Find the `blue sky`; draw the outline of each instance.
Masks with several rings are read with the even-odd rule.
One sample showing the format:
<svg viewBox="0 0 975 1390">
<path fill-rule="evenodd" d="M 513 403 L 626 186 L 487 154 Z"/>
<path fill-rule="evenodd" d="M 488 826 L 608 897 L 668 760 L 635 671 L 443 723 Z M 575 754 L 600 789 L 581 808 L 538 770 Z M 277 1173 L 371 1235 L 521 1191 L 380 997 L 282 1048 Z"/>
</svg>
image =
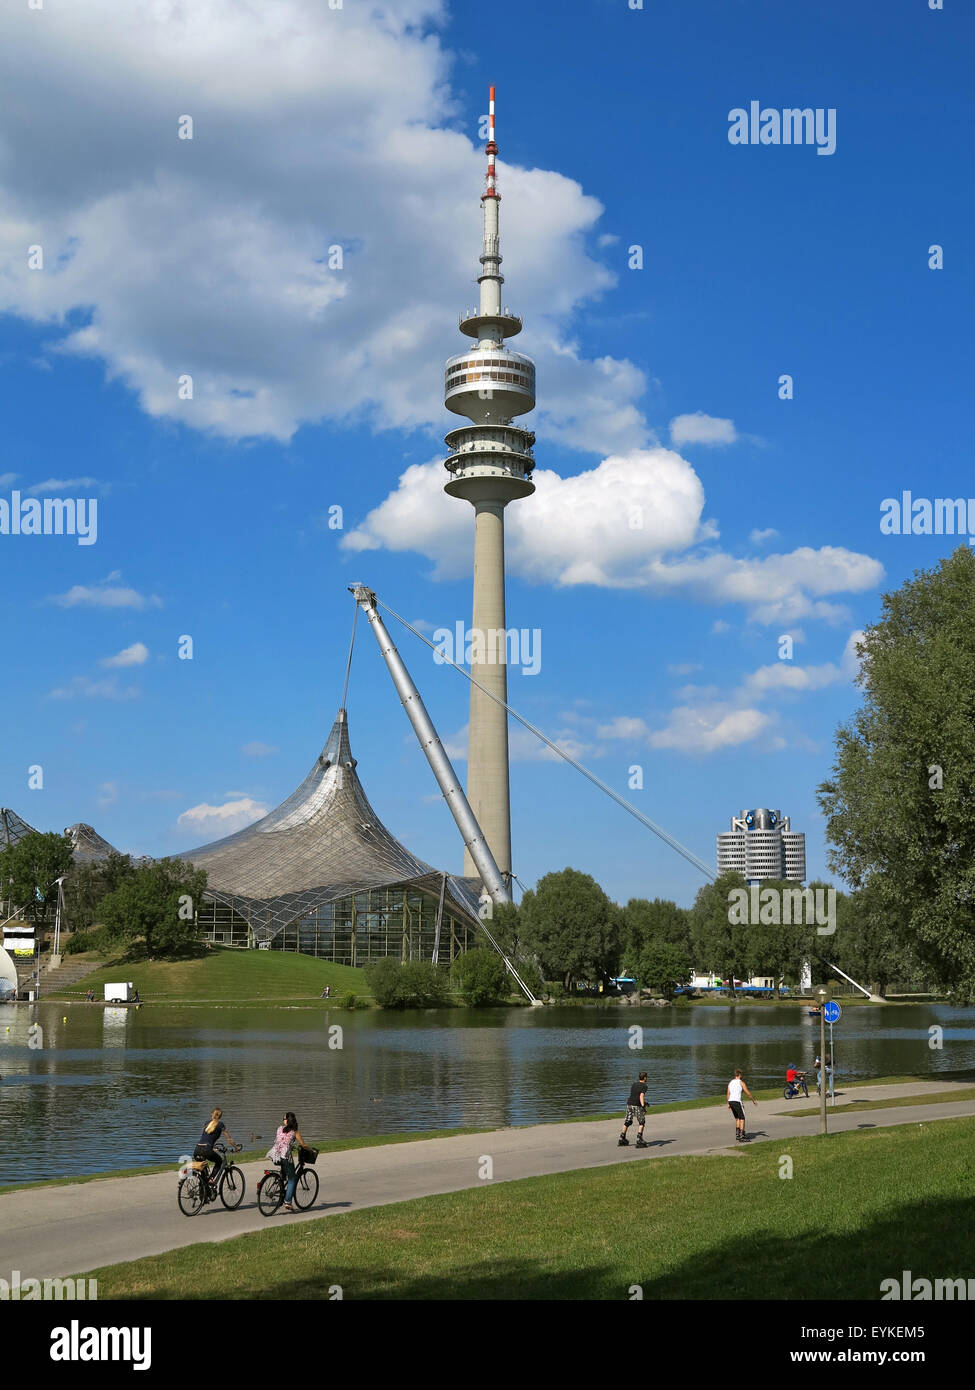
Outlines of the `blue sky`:
<svg viewBox="0 0 975 1390">
<path fill-rule="evenodd" d="M 827 869 L 814 789 L 830 769 L 833 729 L 857 707 L 850 636 L 878 616 L 880 595 L 966 538 L 881 535 L 880 502 L 890 496 L 975 496 L 967 425 L 972 367 L 968 79 L 975 18 L 956 0 L 795 7 L 775 3 L 597 0 L 481 8 L 412 0 L 371 7 L 271 0 L 254 16 L 217 2 L 187 21 L 176 6 L 135 5 L 124 24 L 110 0 L 89 0 L 70 15 L 23 10 L 0 56 L 10 115 L 0 155 L 0 343 L 5 424 L 0 492 L 98 498 L 98 540 L 0 535 L 7 716 L 0 754 L 0 801 L 45 830 L 85 819 L 120 848 L 162 854 L 210 840 L 276 804 L 300 782 L 324 741 L 340 698 L 353 605 L 345 586 L 359 578 L 426 631 L 470 618 L 471 511 L 441 496 L 442 361 L 463 347 L 454 316 L 474 301 L 483 159 L 476 126 L 496 83 L 505 299 L 526 321 L 516 347 L 538 361 L 537 495 L 509 508 L 508 624 L 542 631 L 541 672 L 510 672 L 510 701 L 707 861 L 730 816 L 747 805 L 778 806 L 806 835 L 810 874 Z M 612 896 L 693 897 L 701 876 L 569 769 L 540 756 L 518 735 L 512 765 L 514 867 L 525 884 L 568 864 L 593 874 Z M 462 848 L 368 633 L 360 631 L 348 704 L 352 739 L 367 794 L 388 826 L 428 862 L 459 869 Z M 837 148 L 729 144 L 729 111 L 755 100 L 764 108 L 835 108 Z M 463 749 L 467 685 L 402 630 L 393 632 L 448 746 Z M 193 374 L 194 401 L 178 400 L 176 381 Z M 28 246 L 44 247 L 44 270 L 27 269 Z M 182 114 L 194 115 L 193 141 L 176 139 Z M 794 400 L 778 399 L 781 375 L 794 377 Z M 795 638 L 792 663 L 777 658 L 784 634 Z M 928 268 L 932 244 L 944 246 L 944 269 Z M 643 767 L 643 790 L 627 788 L 631 765 Z M 184 634 L 194 638 L 193 660 L 176 658 Z M 642 532 L 626 524 L 632 506 L 645 509 Z M 325 265 L 333 245 L 344 248 L 340 272 Z"/>
</svg>

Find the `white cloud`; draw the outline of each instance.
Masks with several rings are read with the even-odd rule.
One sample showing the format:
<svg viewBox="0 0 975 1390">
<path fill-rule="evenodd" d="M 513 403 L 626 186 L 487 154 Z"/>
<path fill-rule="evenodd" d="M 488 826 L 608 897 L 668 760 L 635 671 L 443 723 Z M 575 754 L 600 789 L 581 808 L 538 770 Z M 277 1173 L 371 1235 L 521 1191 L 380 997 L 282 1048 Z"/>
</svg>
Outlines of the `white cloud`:
<svg viewBox="0 0 975 1390">
<path fill-rule="evenodd" d="M 284 441 L 305 421 L 365 419 L 380 428 L 441 427 L 443 359 L 466 344 L 451 326 L 474 298 L 485 162 L 474 119 L 487 102 L 461 110 L 448 85 L 451 58 L 435 28 L 448 19 L 442 0 L 385 0 L 333 10 L 321 0 L 206 0 L 127 0 L 87 0 L 83 6 L 51 6 L 40 25 L 26 4 L 6 15 L 0 66 L 7 102 L 0 216 L 0 309 L 51 327 L 51 351 L 94 358 L 135 393 L 146 412 L 231 438 L 265 435 Z M 501 159 L 502 235 L 511 306 L 526 318 L 525 345 L 546 385 L 539 427 L 573 447 L 627 449 L 647 442 L 647 427 L 636 405 L 646 382 L 627 360 L 586 361 L 567 334 L 575 310 L 603 294 L 617 278 L 585 249 L 603 208 L 572 179 L 552 170 L 515 167 Z M 526 115 L 513 84 L 499 104 L 499 142 Z M 45 248 L 45 273 L 29 271 L 23 249 L 37 241 Z M 188 108 L 194 120 L 193 140 L 177 139 L 177 120 Z M 193 375 L 193 400 L 178 399 L 177 378 Z M 342 247 L 343 267 L 328 266 L 334 246 Z"/>
<path fill-rule="evenodd" d="M 117 802 L 119 798 L 119 790 L 116 783 L 110 781 L 99 784 L 98 795 L 96 801 L 97 807 L 101 810 L 105 810 L 109 808 Z"/>
<path fill-rule="evenodd" d="M 843 677 L 840 668 L 832 663 L 815 666 L 800 667 L 788 661 L 779 661 L 762 667 L 746 677 L 742 686 L 744 692 L 754 698 L 777 691 L 815 691 L 835 683 Z"/>
<path fill-rule="evenodd" d="M 711 446 L 721 446 L 735 443 L 738 438 L 733 420 L 711 417 L 701 412 L 691 414 L 684 414 L 673 418 L 669 424 L 671 443 L 678 448 L 688 444 L 701 444 Z"/>
<path fill-rule="evenodd" d="M 87 477 L 82 478 L 62 479 L 49 479 L 34 485 L 26 490 L 28 494 L 33 495 L 44 493 L 63 494 L 79 488 L 90 488 L 99 486 L 97 479 Z"/>
<path fill-rule="evenodd" d="M 266 757 L 278 752 L 277 746 L 270 745 L 259 741 L 252 741 L 242 746 L 241 751 L 243 755 L 251 757 Z"/>
<path fill-rule="evenodd" d="M 714 535 L 714 524 L 702 519 L 705 500 L 701 483 L 691 464 L 669 449 L 653 448 L 607 457 L 596 467 L 565 479 L 546 469 L 535 469 L 536 494 L 506 511 L 506 559 L 508 572 L 529 580 L 563 586 L 587 584 L 599 587 L 645 589 L 659 594 L 687 594 L 706 602 L 734 602 L 746 605 L 751 619 L 767 625 L 810 617 L 838 623 L 848 616 L 845 606 L 823 600 L 825 594 L 860 591 L 876 587 L 884 575 L 882 566 L 870 557 L 838 547 L 802 548 L 783 554 L 741 560 L 719 550 L 689 549 Z M 453 578 L 469 574 L 472 524 L 470 511 L 442 492 L 445 472 L 440 460 L 410 466 L 401 476 L 397 488 L 340 542 L 346 550 L 416 550 L 433 560 L 435 578 Z"/>
<path fill-rule="evenodd" d="M 865 634 L 862 629 L 857 629 L 851 633 L 845 645 L 841 661 L 841 665 L 845 676 L 852 680 L 859 674 L 861 662 L 856 650 L 858 644 L 864 642 Z"/>
<path fill-rule="evenodd" d="M 758 545 L 763 544 L 767 541 L 777 538 L 779 534 L 778 530 L 772 527 L 763 529 L 753 529 L 749 535 L 749 541 L 753 544 Z"/>
<path fill-rule="evenodd" d="M 203 836 L 223 837 L 243 828 L 266 815 L 269 807 L 243 794 L 239 794 L 236 799 L 228 801 L 221 805 L 212 805 L 204 802 L 188 809 L 179 815 L 177 823 L 181 827 Z"/>
<path fill-rule="evenodd" d="M 857 642 L 863 640 L 863 632 L 859 629 L 851 633 L 847 640 L 839 665 L 831 662 L 819 665 L 799 666 L 790 661 L 778 661 L 764 666 L 749 674 L 742 683 L 741 694 L 743 698 L 758 698 L 777 691 L 812 692 L 843 681 L 852 681 L 858 672 L 859 664 L 856 653 Z"/>
<path fill-rule="evenodd" d="M 767 714 L 752 708 L 730 709 L 722 705 L 696 707 L 680 706 L 671 711 L 666 726 L 650 733 L 649 742 L 652 748 L 668 748 L 690 753 L 709 753 L 728 747 L 735 747 L 752 741 L 770 728 L 771 720 Z"/>
<path fill-rule="evenodd" d="M 136 686 L 120 687 L 115 677 L 94 680 L 86 676 L 75 676 L 67 686 L 57 687 L 50 692 L 50 698 L 59 699 L 73 699 L 79 697 L 115 700 L 129 700 L 138 698 L 141 693 Z"/>
<path fill-rule="evenodd" d="M 706 685 L 688 684 L 679 688 L 676 694 L 678 699 L 684 702 L 700 702 L 714 700 L 723 693 L 723 687 L 713 684 Z"/>
<path fill-rule="evenodd" d="M 808 617 L 836 623 L 848 618 L 846 606 L 825 601 L 822 595 L 876 589 L 885 575 L 882 565 L 871 557 L 839 547 L 825 546 L 816 549 L 802 546 L 790 552 L 753 559 L 739 559 L 722 552 L 692 555 L 672 562 L 656 561 L 646 568 L 645 585 L 658 592 L 687 593 L 705 600 L 746 604 L 750 620 L 763 624 L 780 624 Z"/>
<path fill-rule="evenodd" d="M 141 642 L 136 642 L 113 656 L 101 659 L 100 664 L 106 667 L 117 668 L 143 664 L 148 660 L 149 650 L 146 645 Z"/>
<path fill-rule="evenodd" d="M 9 486 L 15 482 L 19 475 L 11 472 L 0 474 L 0 487 L 5 487 Z"/>
<path fill-rule="evenodd" d="M 592 584 L 607 587 L 638 585 L 649 559 L 672 550 L 682 550 L 710 531 L 700 522 L 705 498 L 701 483 L 691 466 L 670 450 L 656 448 L 607 457 L 597 467 L 564 479 L 550 470 L 535 469 L 536 494 L 506 512 L 506 560 L 509 573 L 559 585 Z M 472 512 L 442 491 L 446 475 L 440 459 L 406 469 L 397 487 L 341 544 L 348 549 L 419 550 L 434 560 L 437 577 L 457 577 L 470 571 Z"/>
<path fill-rule="evenodd" d="M 598 726 L 596 731 L 597 737 L 608 739 L 643 739 L 649 735 L 649 727 L 643 719 L 638 717 L 618 716 L 609 722 Z"/>
<path fill-rule="evenodd" d="M 731 630 L 731 625 L 724 620 L 718 619 L 712 624 L 711 631 L 711 635 L 721 635 Z"/>
<path fill-rule="evenodd" d="M 101 584 L 93 586 L 76 585 L 63 594 L 50 596 L 48 601 L 66 608 L 84 607 L 105 608 L 128 608 L 140 610 L 150 607 L 161 607 L 161 600 L 156 596 L 146 597 L 134 589 L 106 581 Z"/>
</svg>

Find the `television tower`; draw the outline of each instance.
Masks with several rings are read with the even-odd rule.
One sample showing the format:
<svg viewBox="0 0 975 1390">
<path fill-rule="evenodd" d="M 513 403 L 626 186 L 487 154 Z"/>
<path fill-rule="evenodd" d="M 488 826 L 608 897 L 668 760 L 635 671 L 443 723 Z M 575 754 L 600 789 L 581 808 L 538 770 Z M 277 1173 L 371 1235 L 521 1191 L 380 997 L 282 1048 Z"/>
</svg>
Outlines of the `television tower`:
<svg viewBox="0 0 975 1390">
<path fill-rule="evenodd" d="M 490 87 L 486 187 L 482 196 L 483 224 L 479 307 L 460 316 L 460 331 L 476 341 L 474 347 L 447 360 L 445 372 L 445 405 L 473 423 L 448 432 L 444 440 L 451 452 L 444 465 L 451 475 L 444 491 L 472 503 L 475 514 L 472 677 L 501 701 L 507 701 L 504 541 L 504 509 L 511 500 L 528 496 L 535 491 L 532 481 L 534 433 L 512 424 L 513 418 L 535 408 L 535 367 L 531 359 L 506 347 L 504 340 L 520 332 L 523 320 L 502 308 L 499 233 L 499 201 L 496 185 L 495 88 Z M 506 883 L 511 878 L 510 811 L 507 711 L 472 684 L 470 703 L 467 797 Z M 465 876 L 478 876 L 472 858 L 465 852 Z"/>
</svg>

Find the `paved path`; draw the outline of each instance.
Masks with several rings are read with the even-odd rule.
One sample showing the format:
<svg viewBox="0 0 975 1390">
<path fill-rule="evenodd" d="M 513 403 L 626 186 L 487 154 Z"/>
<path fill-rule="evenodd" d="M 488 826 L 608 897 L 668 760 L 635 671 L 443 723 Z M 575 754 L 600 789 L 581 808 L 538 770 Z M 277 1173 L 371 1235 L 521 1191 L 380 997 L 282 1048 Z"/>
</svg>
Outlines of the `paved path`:
<svg viewBox="0 0 975 1390">
<path fill-rule="evenodd" d="M 100 1180 L 82 1184 L 30 1190 L 0 1196 L 0 1278 L 19 1270 L 23 1278 L 67 1277 L 106 1264 L 131 1260 L 203 1241 L 217 1241 L 266 1227 L 480 1186 L 481 1156 L 491 1157 L 494 1182 L 675 1155 L 725 1153 L 734 1160 L 733 1120 L 723 1103 L 713 1107 L 648 1116 L 646 1134 L 651 1146 L 646 1151 L 616 1146 L 620 1120 L 533 1126 L 325 1154 L 317 1162 L 321 1186 L 318 1205 L 309 1213 L 262 1218 L 256 1207 L 256 1187 L 264 1163 L 243 1164 L 247 1187 L 243 1204 L 235 1213 L 213 1206 L 188 1219 L 176 1207 L 176 1173 Z M 841 1101 L 857 1100 L 854 1111 L 829 1116 L 832 1131 L 975 1115 L 975 1099 L 868 1111 L 868 1100 L 971 1089 L 963 1083 L 930 1082 L 854 1088 L 843 1093 Z M 758 1142 L 818 1133 L 819 1115 L 798 1118 L 782 1099 L 746 1106 L 748 1131 Z"/>
</svg>

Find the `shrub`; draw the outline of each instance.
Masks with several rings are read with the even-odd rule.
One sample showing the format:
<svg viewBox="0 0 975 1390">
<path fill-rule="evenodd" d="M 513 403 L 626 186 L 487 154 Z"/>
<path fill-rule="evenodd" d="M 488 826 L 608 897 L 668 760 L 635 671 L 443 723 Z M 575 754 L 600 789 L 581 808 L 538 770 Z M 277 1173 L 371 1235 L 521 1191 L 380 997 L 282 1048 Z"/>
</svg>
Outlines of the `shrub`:
<svg viewBox="0 0 975 1390">
<path fill-rule="evenodd" d="M 433 1007 L 444 1004 L 447 998 L 448 982 L 444 971 L 430 962 L 422 961 L 401 962 L 394 958 L 388 957 L 375 961 L 364 968 L 370 991 L 378 1004 L 385 1008 L 416 1008 Z"/>
<path fill-rule="evenodd" d="M 364 972 L 369 989 L 377 1004 L 385 1008 L 401 1007 L 401 963 L 393 957 L 385 957 L 372 962 L 367 965 Z"/>
<path fill-rule="evenodd" d="M 341 1007 L 350 1010 L 355 1010 L 358 1006 L 358 1000 L 355 992 L 349 991 L 344 996 L 341 1001 Z"/>
<path fill-rule="evenodd" d="M 104 934 L 100 929 L 86 931 L 76 931 L 66 938 L 63 948 L 63 954 L 73 954 L 91 951 L 102 951 L 106 945 Z"/>
<path fill-rule="evenodd" d="M 478 947 L 467 951 L 454 963 L 453 974 L 460 992 L 468 1005 L 478 1007 L 501 1003 L 506 1000 L 511 990 L 512 981 L 501 959 L 492 948 Z"/>
<path fill-rule="evenodd" d="M 403 1001 L 404 1007 L 433 1007 L 445 1004 L 447 1000 L 449 983 L 446 971 L 428 961 L 410 961 L 402 963 L 401 970 Z"/>
</svg>

